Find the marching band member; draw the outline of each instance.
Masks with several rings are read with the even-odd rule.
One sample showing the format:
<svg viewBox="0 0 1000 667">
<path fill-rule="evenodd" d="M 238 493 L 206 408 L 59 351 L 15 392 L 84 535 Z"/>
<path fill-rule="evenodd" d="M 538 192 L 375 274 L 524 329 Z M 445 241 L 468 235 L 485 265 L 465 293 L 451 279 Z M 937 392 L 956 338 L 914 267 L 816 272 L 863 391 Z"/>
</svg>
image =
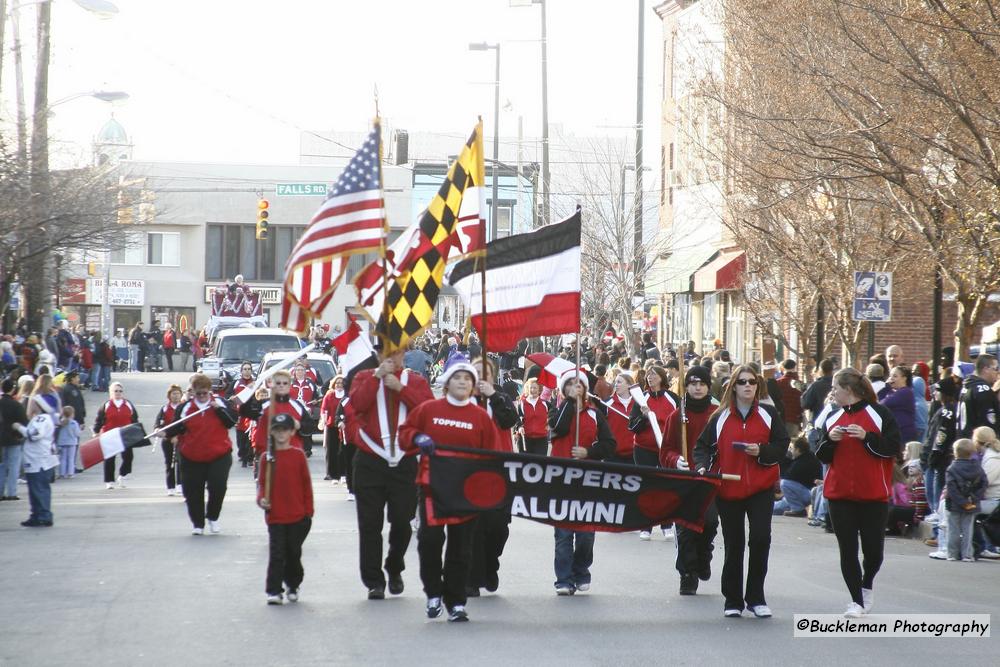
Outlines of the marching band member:
<svg viewBox="0 0 1000 667">
<path fill-rule="evenodd" d="M 292 381 L 289 391 L 290 397 L 299 401 L 303 404 L 312 416 L 316 411 L 316 406 L 321 400 L 320 392 L 314 380 L 308 376 L 306 367 L 300 363 L 295 365 L 292 372 Z M 302 444 L 307 457 L 311 457 L 313 443 L 311 434 L 302 433 Z"/>
<path fill-rule="evenodd" d="M 615 378 L 612 397 L 605 403 L 608 407 L 607 416 L 607 421 L 616 442 L 616 450 L 614 455 L 609 461 L 628 464 L 634 463 L 634 451 L 635 435 L 629 428 L 630 418 L 633 400 L 629 388 L 635 382 L 629 373 L 622 372 Z"/>
<path fill-rule="evenodd" d="M 481 512 L 473 529 L 471 566 L 466 594 L 472 597 L 479 597 L 481 588 L 494 593 L 499 587 L 498 573 L 500 565 L 499 559 L 509 537 L 510 512 L 506 508 Z M 513 452 L 512 428 L 517 424 L 518 417 L 512 398 L 495 383 L 495 365 L 488 358 L 485 363 L 486 375 L 478 380 L 474 393 L 477 402 L 492 419 L 495 430 L 496 449 L 500 451 Z M 482 357 L 472 360 L 473 367 L 483 368 Z"/>
<path fill-rule="evenodd" d="M 340 403 L 344 400 L 346 394 L 344 388 L 344 378 L 338 375 L 330 381 L 330 385 L 321 403 L 320 416 L 320 421 L 324 426 L 324 440 L 326 471 L 325 480 L 330 481 L 335 485 L 339 484 L 344 475 L 341 464 L 343 441 L 336 417 Z"/>
<path fill-rule="evenodd" d="M 192 528 L 192 535 L 203 535 L 206 524 L 211 534 L 222 532 L 218 522 L 227 488 L 228 477 L 232 462 L 232 444 L 227 431 L 237 424 L 238 416 L 222 398 L 213 394 L 211 378 L 197 372 L 191 378 L 193 398 L 180 405 L 175 411 L 174 423 L 166 432 L 168 437 L 177 437 L 181 460 L 184 495 Z M 175 423 L 186 417 L 191 417 L 182 423 Z M 205 498 L 206 487 L 208 494 L 207 508 Z"/>
<path fill-rule="evenodd" d="M 110 399 L 102 405 L 98 412 L 92 431 L 97 434 L 138 422 L 138 413 L 133 403 L 125 398 L 123 385 L 115 380 L 109 387 Z M 125 480 L 131 473 L 133 458 L 133 452 L 131 448 L 125 448 L 121 455 L 122 460 L 117 481 L 117 488 L 125 488 Z M 115 489 L 115 456 L 111 456 L 104 461 L 104 478 L 106 489 Z"/>
<path fill-rule="evenodd" d="M 253 450 L 249 435 L 250 417 L 241 416 L 236 427 L 237 451 L 242 468 L 248 467 L 253 462 Z M 235 381 L 227 398 L 232 399 L 246 388 L 254 386 L 253 367 L 252 362 L 244 361 L 241 365 L 239 378 Z"/>
<path fill-rule="evenodd" d="M 602 413 L 590 405 L 587 399 L 587 378 L 583 372 L 573 369 L 560 376 L 559 388 L 565 399 L 557 410 L 551 411 L 552 457 L 605 459 L 613 455 L 616 443 Z M 571 530 L 555 527 L 555 588 L 557 595 L 564 596 L 589 591 L 591 583 L 590 567 L 593 563 L 594 531 Z M 579 438 L 577 439 L 577 423 L 579 423 Z"/>
<path fill-rule="evenodd" d="M 412 534 L 411 522 L 416 510 L 416 451 L 407 451 L 399 444 L 398 431 L 408 413 L 421 404 L 434 398 L 427 381 L 417 373 L 411 373 L 403 367 L 403 349 L 385 356 L 378 368 L 359 371 L 352 379 L 349 394 L 352 418 L 348 420 L 349 437 L 355 433 L 355 445 L 353 490 L 356 498 L 359 533 L 359 555 L 361 580 L 367 589 L 369 600 L 384 600 L 387 574 L 390 594 L 397 595 L 403 593 L 404 585 L 401 573 L 405 567 L 404 556 Z M 388 553 L 383 566 L 382 559 L 383 543 L 382 530 L 386 515 L 389 521 Z"/>
<path fill-rule="evenodd" d="M 517 406 L 521 424 L 519 431 L 523 439 L 525 453 L 545 456 L 548 452 L 548 405 L 541 399 L 542 387 L 535 378 L 530 378 L 525 382 L 522 396 Z"/>
<path fill-rule="evenodd" d="M 637 402 L 633 403 L 630 415 L 629 430 L 634 433 L 633 457 L 635 465 L 658 467 L 660 447 L 649 420 L 656 418 L 660 434 L 664 433 L 667 419 L 677 408 L 679 398 L 668 389 L 669 377 L 665 369 L 653 364 L 644 374 L 647 388 L 645 395 L 646 405 L 642 406 Z M 648 529 L 640 531 L 640 539 L 646 541 L 651 539 L 652 525 Z M 668 526 L 661 526 L 664 536 L 668 537 Z"/>
<path fill-rule="evenodd" d="M 164 457 L 167 492 L 167 496 L 173 496 L 177 494 L 176 486 L 181 484 L 179 461 L 177 449 L 177 437 L 167 437 L 165 434 L 161 441 L 161 447 Z M 160 408 L 155 421 L 155 429 L 160 429 L 174 421 L 177 409 L 184 400 L 184 395 L 181 387 L 172 383 L 167 389 L 167 403 Z"/>
<path fill-rule="evenodd" d="M 255 454 L 259 457 L 268 447 L 268 416 L 272 409 L 271 404 L 273 399 L 273 414 L 288 414 L 296 421 L 297 429 L 292 438 L 292 446 L 303 450 L 304 433 L 312 432 L 312 423 L 308 410 L 302 402 L 290 396 L 291 376 L 286 370 L 278 370 L 270 379 L 270 397 L 262 400 L 255 396 L 240 407 L 240 415 L 250 418 L 256 423 L 251 429 L 251 441 Z"/>
<path fill-rule="evenodd" d="M 745 605 L 757 618 L 767 618 L 773 615 L 765 600 L 764 589 L 771 537 L 771 522 L 774 499 L 773 489 L 779 478 L 778 462 L 787 449 L 789 441 L 782 419 L 774 407 L 759 402 L 764 390 L 764 378 L 750 366 L 743 365 L 736 368 L 725 388 L 719 408 L 714 412 L 698 439 L 694 452 L 695 470 L 740 475 L 739 481 L 725 480 L 720 485 L 716 501 L 723 534 L 725 554 L 721 583 L 725 617 L 740 617 Z M 745 592 L 743 582 L 743 561 L 747 544 L 750 548 Z M 745 533 L 745 521 L 749 523 L 749 541 Z"/>
<path fill-rule="evenodd" d="M 697 441 L 715 409 L 713 400 L 709 393 L 711 382 L 711 374 L 708 368 L 698 365 L 689 369 L 684 378 L 685 395 L 682 399 L 682 407 L 668 417 L 660 457 L 661 468 L 688 469 L 689 463 L 683 455 L 681 440 L 683 433 L 688 459 L 694 450 Z M 677 525 L 677 549 L 676 568 L 680 575 L 680 595 L 693 595 L 697 593 L 699 580 L 706 581 L 710 579 L 712 554 L 718 527 L 718 514 L 714 501 L 705 512 L 703 531 L 699 532 Z"/>
<path fill-rule="evenodd" d="M 421 578 L 428 601 L 426 609 L 427 618 L 436 618 L 442 614 L 442 604 L 448 611 L 448 621 L 461 622 L 469 620 L 465 605 L 467 600 L 466 583 L 470 562 L 475 516 L 447 520 L 447 548 L 445 525 L 431 526 L 427 522 L 428 505 L 431 501 L 426 489 L 429 485 L 429 463 L 426 457 L 433 455 L 437 444 L 489 450 L 495 450 L 497 433 L 493 420 L 473 399 L 473 392 L 479 380 L 475 367 L 461 353 L 452 355 L 441 378 L 446 394 L 443 398 L 424 402 L 411 412 L 400 429 L 400 440 L 410 453 L 421 452 L 418 481 L 422 489 L 420 496 L 420 526 L 418 532 L 418 548 Z"/>
</svg>

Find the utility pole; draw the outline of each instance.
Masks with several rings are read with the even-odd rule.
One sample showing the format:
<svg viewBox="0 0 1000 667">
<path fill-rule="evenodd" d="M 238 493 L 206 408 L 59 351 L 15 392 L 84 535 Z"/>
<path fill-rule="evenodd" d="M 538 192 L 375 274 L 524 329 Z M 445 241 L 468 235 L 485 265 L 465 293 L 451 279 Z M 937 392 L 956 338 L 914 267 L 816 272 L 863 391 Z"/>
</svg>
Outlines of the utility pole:
<svg viewBox="0 0 1000 667">
<path fill-rule="evenodd" d="M 30 209 L 36 227 L 47 223 L 51 189 L 48 154 L 48 132 L 47 127 L 49 106 L 48 95 L 48 75 L 50 55 L 51 2 L 43 2 L 37 5 L 37 53 L 34 96 L 34 107 L 30 157 L 31 172 L 30 177 Z M 43 252 L 32 258 L 30 272 L 30 280 L 25 281 L 26 316 L 29 330 L 43 332 L 51 294 L 51 286 L 47 281 L 49 253 Z M 33 248 L 38 248 L 34 243 L 29 243 L 29 255 Z"/>
<path fill-rule="evenodd" d="M 543 205 L 543 215 L 542 226 L 550 223 L 550 182 L 549 149 L 548 106 L 547 95 L 547 50 L 546 27 L 546 0 L 539 0 L 541 15 L 541 56 L 542 78 L 542 184 L 544 192 Z"/>
<path fill-rule="evenodd" d="M 636 282 L 635 296 L 644 296 L 644 285 L 641 277 L 644 269 L 645 259 L 642 252 L 643 244 L 643 218 L 642 213 L 643 191 L 643 118 L 644 16 L 645 0 L 638 0 L 638 35 L 637 66 L 635 171 L 636 185 L 634 216 L 634 277 Z"/>
</svg>

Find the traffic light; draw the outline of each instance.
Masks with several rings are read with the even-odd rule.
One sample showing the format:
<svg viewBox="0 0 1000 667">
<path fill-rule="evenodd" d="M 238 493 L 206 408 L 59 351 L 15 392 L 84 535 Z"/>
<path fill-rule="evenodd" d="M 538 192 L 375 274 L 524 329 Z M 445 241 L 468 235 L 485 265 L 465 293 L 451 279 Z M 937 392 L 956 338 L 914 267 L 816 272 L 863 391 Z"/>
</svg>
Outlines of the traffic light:
<svg viewBox="0 0 1000 667">
<path fill-rule="evenodd" d="M 97 267 L 96 262 L 88 262 L 87 267 L 87 271 L 89 276 L 95 276 L 97 272 Z"/>
<path fill-rule="evenodd" d="M 269 224 L 268 220 L 269 214 L 269 202 L 264 199 L 259 199 L 257 206 L 256 240 L 267 240 L 269 233 Z"/>
</svg>

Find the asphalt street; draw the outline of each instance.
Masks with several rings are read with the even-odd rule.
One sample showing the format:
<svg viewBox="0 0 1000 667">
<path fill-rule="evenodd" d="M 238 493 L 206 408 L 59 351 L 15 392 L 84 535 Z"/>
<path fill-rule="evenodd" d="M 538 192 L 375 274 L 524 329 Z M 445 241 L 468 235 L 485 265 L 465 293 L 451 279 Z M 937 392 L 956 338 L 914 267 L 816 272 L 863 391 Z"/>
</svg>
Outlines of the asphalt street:
<svg viewBox="0 0 1000 667">
<path fill-rule="evenodd" d="M 217 536 L 192 537 L 182 499 L 165 495 L 162 453 L 147 447 L 137 451 L 133 479 L 127 489 L 105 491 L 99 465 L 53 488 L 54 528 L 29 530 L 18 525 L 28 515 L 27 488 L 20 486 L 21 502 L 0 502 L 0 665 L 153 665 L 470 664 L 524 665 L 815 664 L 1000 665 L 1000 630 L 989 639 L 888 639 L 793 638 L 793 613 L 841 613 L 849 599 L 840 575 L 835 539 L 799 519 L 775 517 L 766 592 L 774 619 L 723 619 L 717 572 L 721 569 L 722 539 L 716 538 L 716 574 L 695 597 L 679 598 L 674 544 L 656 533 L 652 542 L 640 542 L 635 534 L 597 535 L 591 592 L 556 598 L 553 588 L 553 534 L 548 526 L 515 519 L 502 564 L 499 592 L 469 601 L 470 624 L 426 620 L 414 539 L 408 552 L 404 595 L 377 602 L 368 601 L 358 575 L 355 507 L 342 488 L 323 481 L 322 448 L 311 460 L 316 501 L 315 524 L 304 548 L 305 579 L 299 603 L 269 608 L 263 599 L 268 537 L 249 471 L 234 466 Z M 995 613 L 1000 609 L 1000 562 L 950 563 L 929 560 L 926 547 L 917 540 L 888 538 L 886 560 L 875 586 L 877 613 Z M 185 383 L 186 373 L 119 375 L 149 429 L 169 382 Z M 92 424 L 100 394 L 89 393 L 88 426 Z"/>
</svg>

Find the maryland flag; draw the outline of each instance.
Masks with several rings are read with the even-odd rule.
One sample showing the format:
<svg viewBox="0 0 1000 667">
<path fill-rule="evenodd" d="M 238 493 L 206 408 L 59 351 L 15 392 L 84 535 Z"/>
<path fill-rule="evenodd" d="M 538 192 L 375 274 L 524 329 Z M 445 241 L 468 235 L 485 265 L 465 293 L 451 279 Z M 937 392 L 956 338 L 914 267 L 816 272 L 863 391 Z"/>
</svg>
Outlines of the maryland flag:
<svg viewBox="0 0 1000 667">
<path fill-rule="evenodd" d="M 449 259 L 482 250 L 486 227 L 482 217 L 485 174 L 483 155 L 482 125 L 480 121 L 450 169 L 438 192 L 415 224 L 405 231 L 385 254 L 385 258 L 377 260 L 364 269 L 355 280 L 359 301 L 367 317 L 376 324 L 376 332 L 383 342 L 383 350 L 388 353 L 405 347 L 409 340 L 419 335 L 431 322 L 443 279 L 445 267 Z M 383 288 L 383 275 L 388 276 L 388 288 Z M 383 306 L 383 293 L 387 297 Z"/>
</svg>

